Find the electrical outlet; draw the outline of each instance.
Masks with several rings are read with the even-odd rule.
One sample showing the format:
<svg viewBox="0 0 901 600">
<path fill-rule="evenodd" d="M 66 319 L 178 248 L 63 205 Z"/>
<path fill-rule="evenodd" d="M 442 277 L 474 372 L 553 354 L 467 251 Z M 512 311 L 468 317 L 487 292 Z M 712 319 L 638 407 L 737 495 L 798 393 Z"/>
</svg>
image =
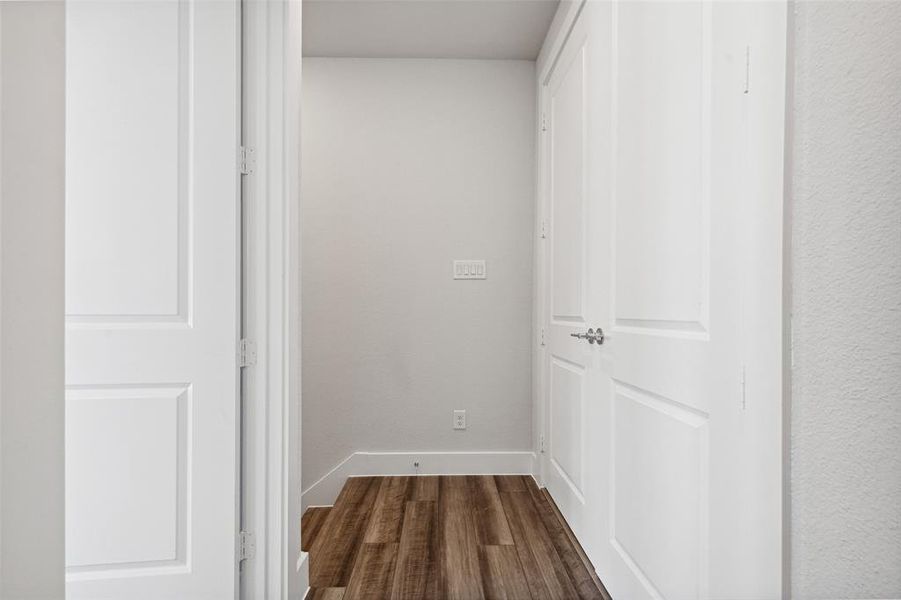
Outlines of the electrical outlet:
<svg viewBox="0 0 901 600">
<path fill-rule="evenodd" d="M 454 430 L 466 430 L 466 410 L 454 410 Z"/>
</svg>

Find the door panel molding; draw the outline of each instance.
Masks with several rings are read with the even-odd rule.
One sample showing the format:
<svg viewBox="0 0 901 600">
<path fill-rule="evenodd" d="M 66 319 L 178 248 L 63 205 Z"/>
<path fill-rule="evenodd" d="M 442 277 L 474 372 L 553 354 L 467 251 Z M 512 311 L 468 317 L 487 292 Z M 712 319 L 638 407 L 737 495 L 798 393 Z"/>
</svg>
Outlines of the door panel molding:
<svg viewBox="0 0 901 600">
<path fill-rule="evenodd" d="M 689 406 L 615 380 L 609 436 L 612 441 L 610 495 L 610 537 L 612 544 L 624 557 L 628 566 L 646 586 L 651 597 L 672 598 L 703 597 L 700 593 L 709 554 L 707 527 L 709 520 L 709 487 L 706 477 L 709 467 L 709 416 Z M 667 554 L 665 562 L 654 556 L 652 549 L 667 544 L 678 547 L 680 551 Z M 680 504 L 679 519 L 670 518 L 674 502 Z"/>
<path fill-rule="evenodd" d="M 192 386 L 188 384 L 149 384 L 68 386 L 66 391 L 67 421 L 67 540 L 67 576 L 70 581 L 115 577 L 183 573 L 190 573 L 188 549 L 191 541 L 190 507 L 192 426 L 189 418 L 192 410 Z M 120 512 L 95 503 L 99 489 L 104 498 L 115 498 L 118 506 L 140 506 L 141 520 L 134 520 Z M 157 556 L 147 555 L 147 548 L 139 545 L 149 542 Z M 122 437 L 128 437 L 129 447 L 123 453 Z M 99 537 L 105 541 L 100 549 L 94 541 Z"/>
<path fill-rule="evenodd" d="M 560 356 L 550 355 L 549 421 L 548 450 L 551 464 L 560 476 L 568 485 L 580 503 L 584 504 L 585 449 L 583 428 L 586 397 L 585 381 L 586 375 L 585 367 Z M 567 397 L 572 396 L 572 390 L 557 393 L 557 386 L 564 372 L 569 380 L 569 387 L 578 389 L 575 404 L 566 407 Z"/>
<path fill-rule="evenodd" d="M 584 140 L 586 117 L 585 94 L 585 44 L 588 38 L 583 38 L 577 48 L 567 60 L 560 62 L 550 76 L 548 86 L 550 141 L 549 173 L 550 237 L 551 321 L 555 323 L 582 325 L 586 324 L 585 313 L 588 250 L 587 224 L 582 218 L 585 210 L 586 176 L 586 157 Z M 577 135 L 579 147 L 578 161 L 573 161 L 572 172 L 558 173 L 556 150 L 559 135 Z M 558 108 L 573 112 L 572 102 L 577 102 L 578 121 L 573 126 L 559 133 L 557 113 Z M 577 187 L 579 200 L 570 207 L 557 201 L 576 191 L 567 189 L 566 183 Z M 565 187 L 558 190 L 558 184 L 562 181 Z M 558 104 L 558 99 L 565 104 L 561 108 Z M 571 91 L 571 97 L 561 93 Z M 571 263 L 576 260 L 578 264 L 573 268 Z M 568 86 L 576 86 L 573 91 Z"/>
<path fill-rule="evenodd" d="M 613 297 L 614 331 L 709 340 L 710 268 L 710 196 L 712 7 L 710 0 L 687 4 L 697 9 L 696 19 L 682 19 L 686 4 L 669 6 L 659 3 L 614 3 L 613 11 L 615 76 L 610 89 L 614 98 L 613 123 L 615 151 L 613 251 L 614 289 Z M 642 73 L 659 67 L 657 61 L 664 56 L 677 65 L 680 52 L 684 55 L 687 39 L 698 40 L 689 73 L 674 69 L 642 78 Z M 685 148 L 678 158 L 687 164 L 672 165 L 672 155 L 654 153 L 672 139 L 686 140 L 694 151 Z M 695 121 L 686 122 L 686 107 L 699 107 Z M 623 32 L 630 18 L 639 23 L 638 30 Z M 631 159 L 637 171 L 622 172 Z M 653 12 L 653 16 L 641 15 L 641 11 Z M 685 249 L 687 239 L 695 242 Z M 656 177 L 645 176 L 652 170 Z M 653 90 L 646 87 L 652 81 Z"/>
<path fill-rule="evenodd" d="M 191 326 L 194 248 L 190 223 L 193 208 L 196 123 L 193 87 L 190 79 L 195 70 L 194 0 L 165 0 L 144 5 L 127 4 L 116 7 L 108 2 L 83 3 L 67 13 L 69 33 L 67 110 L 68 120 L 67 198 L 69 219 L 67 241 L 67 324 L 86 328 Z"/>
</svg>

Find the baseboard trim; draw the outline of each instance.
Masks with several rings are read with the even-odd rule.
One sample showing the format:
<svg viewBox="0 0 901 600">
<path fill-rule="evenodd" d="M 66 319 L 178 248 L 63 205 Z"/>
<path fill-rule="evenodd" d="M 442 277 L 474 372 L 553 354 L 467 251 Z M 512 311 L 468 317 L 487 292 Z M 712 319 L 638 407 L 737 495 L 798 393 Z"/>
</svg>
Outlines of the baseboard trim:
<svg viewBox="0 0 901 600">
<path fill-rule="evenodd" d="M 306 598 L 309 592 L 309 569 L 308 552 L 302 552 L 298 556 L 295 567 L 296 569 L 296 576 L 298 581 L 296 589 L 303 591 L 301 598 Z"/>
<path fill-rule="evenodd" d="M 504 474 L 534 475 L 537 459 L 534 452 L 526 451 L 506 452 L 357 452 L 350 455 L 302 493 L 302 507 L 304 511 L 311 506 L 324 506 L 333 505 L 347 477 L 358 476 L 423 475 L 459 475 Z M 413 465 L 414 461 L 419 463 L 418 472 Z"/>
</svg>

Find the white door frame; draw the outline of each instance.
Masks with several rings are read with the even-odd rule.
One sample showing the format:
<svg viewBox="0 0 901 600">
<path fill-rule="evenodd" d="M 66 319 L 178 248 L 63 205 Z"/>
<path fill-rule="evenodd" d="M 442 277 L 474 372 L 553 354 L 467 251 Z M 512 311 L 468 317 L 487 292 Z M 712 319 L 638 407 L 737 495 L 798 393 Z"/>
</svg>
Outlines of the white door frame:
<svg viewBox="0 0 901 600">
<path fill-rule="evenodd" d="M 241 597 L 247 600 L 302 599 L 309 585 L 306 555 L 300 551 L 301 483 L 300 346 L 300 222 L 299 218 L 300 134 L 301 0 L 242 0 L 243 24 L 244 147 L 253 149 L 243 184 L 245 223 L 244 254 L 244 313 L 243 336 L 255 345 L 256 362 L 244 369 L 243 394 L 243 490 L 242 529 L 254 535 L 254 556 L 243 563 L 241 574 Z"/>
<path fill-rule="evenodd" d="M 779 395 L 781 407 L 782 448 L 769 449 L 780 462 L 782 510 L 780 522 L 774 524 L 782 541 L 782 589 L 789 589 L 790 512 L 789 508 L 790 370 L 790 311 L 788 291 L 791 277 L 787 267 L 790 249 L 788 237 L 789 198 L 785 176 L 791 172 L 787 153 L 751 165 L 756 176 L 745 183 L 754 188 L 748 197 L 781 198 L 779 203 L 766 203 L 748 210 L 750 233 L 745 258 L 747 289 L 763 291 L 766 297 L 755 305 L 744 307 L 745 351 L 749 397 L 755 393 L 764 398 Z M 546 84 L 572 28 L 587 0 L 561 0 L 536 62 L 536 127 L 535 225 L 536 241 L 534 255 L 533 325 L 535 333 L 533 357 L 533 442 L 537 458 L 534 475 L 541 485 L 547 484 L 548 458 L 545 452 L 548 421 L 547 390 L 548 383 L 546 337 L 549 325 L 545 319 L 548 290 L 548 251 L 543 241 L 549 221 L 544 164 L 548 156 L 548 149 L 541 133 L 546 109 Z M 749 139 L 749 154 L 759 157 L 763 149 L 772 148 L 774 135 L 780 135 L 783 151 L 788 140 L 785 129 L 779 132 L 772 131 L 758 132 Z M 756 69 L 784 69 L 791 64 L 791 0 L 775 0 L 776 4 L 784 7 L 788 18 L 785 36 L 785 64 L 759 64 Z M 778 104 L 790 108 L 790 97 Z"/>
</svg>

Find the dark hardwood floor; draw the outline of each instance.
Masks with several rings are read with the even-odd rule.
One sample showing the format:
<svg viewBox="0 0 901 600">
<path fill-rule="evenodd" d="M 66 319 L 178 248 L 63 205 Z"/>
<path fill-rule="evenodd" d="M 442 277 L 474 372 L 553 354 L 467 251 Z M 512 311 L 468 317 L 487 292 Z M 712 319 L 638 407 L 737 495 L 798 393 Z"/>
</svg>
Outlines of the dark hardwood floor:
<svg viewBox="0 0 901 600">
<path fill-rule="evenodd" d="M 321 600 L 389 599 L 404 600 L 549 599 L 572 600 L 610 598 L 547 492 L 538 488 L 531 476 L 424 476 L 420 477 L 362 477 L 348 479 L 333 507 L 311 508 L 304 515 L 302 523 L 302 545 L 310 554 L 310 599 Z"/>
</svg>

